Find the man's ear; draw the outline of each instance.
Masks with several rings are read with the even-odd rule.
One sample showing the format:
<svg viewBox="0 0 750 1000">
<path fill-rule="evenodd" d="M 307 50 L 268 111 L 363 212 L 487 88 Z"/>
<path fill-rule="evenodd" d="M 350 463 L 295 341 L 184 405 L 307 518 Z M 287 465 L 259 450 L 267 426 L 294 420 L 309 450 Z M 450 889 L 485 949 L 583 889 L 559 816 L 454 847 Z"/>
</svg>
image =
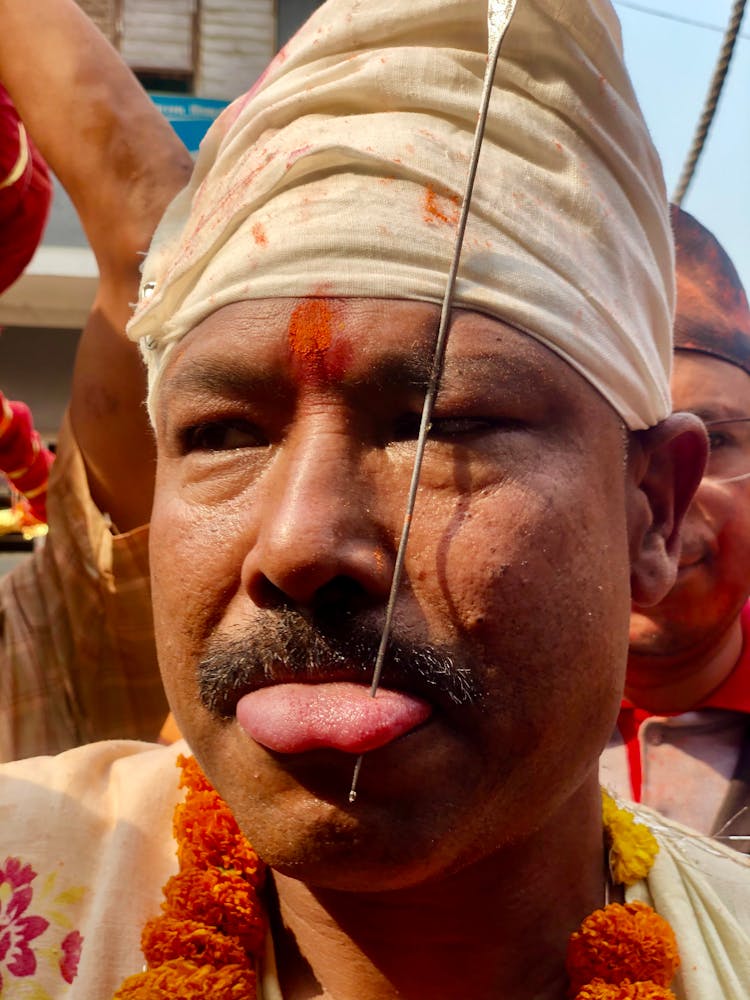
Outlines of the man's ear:
<svg viewBox="0 0 750 1000">
<path fill-rule="evenodd" d="M 698 417 L 690 413 L 674 413 L 656 426 L 631 435 L 628 466 L 629 509 L 628 513 L 631 565 L 631 590 L 633 603 L 643 606 L 652 606 L 664 598 L 675 582 L 680 549 L 680 529 L 682 521 L 703 474 L 707 457 L 708 445 L 705 427 Z"/>
</svg>

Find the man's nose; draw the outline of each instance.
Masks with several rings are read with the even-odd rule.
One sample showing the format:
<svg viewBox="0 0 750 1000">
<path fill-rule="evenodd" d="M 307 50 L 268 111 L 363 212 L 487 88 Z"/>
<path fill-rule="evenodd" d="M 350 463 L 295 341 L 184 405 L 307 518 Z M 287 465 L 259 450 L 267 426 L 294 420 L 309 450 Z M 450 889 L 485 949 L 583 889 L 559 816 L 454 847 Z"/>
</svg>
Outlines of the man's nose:
<svg viewBox="0 0 750 1000">
<path fill-rule="evenodd" d="M 313 435 L 289 437 L 263 484 L 263 496 L 259 498 L 253 541 L 244 562 L 241 579 L 255 604 L 266 607 L 284 603 L 310 607 L 339 601 L 344 606 L 378 604 L 387 597 L 393 569 L 393 539 L 388 539 L 377 512 L 378 502 L 374 481 L 362 448 L 346 430 L 326 430 Z"/>
</svg>

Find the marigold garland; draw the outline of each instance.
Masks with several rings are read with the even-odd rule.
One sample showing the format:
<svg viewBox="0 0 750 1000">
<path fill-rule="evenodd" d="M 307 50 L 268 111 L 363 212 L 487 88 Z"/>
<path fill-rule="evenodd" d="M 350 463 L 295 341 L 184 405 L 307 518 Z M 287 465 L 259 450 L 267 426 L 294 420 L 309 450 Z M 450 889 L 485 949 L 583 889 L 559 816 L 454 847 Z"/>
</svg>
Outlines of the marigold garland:
<svg viewBox="0 0 750 1000">
<path fill-rule="evenodd" d="M 623 904 L 615 903 L 593 912 L 571 937 L 568 948 L 566 966 L 574 995 L 591 981 L 600 980 L 611 985 L 646 983 L 663 988 L 669 986 L 679 963 L 676 941 L 670 925 L 647 904 L 636 901 Z"/>
<path fill-rule="evenodd" d="M 147 965 L 145 971 L 127 978 L 115 995 L 115 1000 L 200 1000 L 253 1000 L 257 997 L 256 968 L 264 947 L 265 917 L 258 893 L 263 883 L 264 866 L 241 832 L 229 808 L 209 784 L 194 758 L 179 757 L 177 762 L 181 769 L 180 787 L 186 789 L 186 799 L 176 806 L 173 827 L 180 870 L 165 883 L 161 915 L 147 921 L 140 940 Z"/>
<path fill-rule="evenodd" d="M 256 968 L 262 955 L 266 924 L 259 893 L 264 880 L 264 866 L 238 826 L 231 812 L 207 780 L 194 758 L 178 757 L 181 770 L 180 787 L 186 789 L 186 800 L 176 806 L 173 825 L 180 871 L 165 883 L 162 914 L 146 922 L 142 935 L 142 949 L 147 963 L 144 971 L 128 977 L 116 993 L 115 1000 L 257 1000 Z M 669 986 L 680 961 L 674 934 L 668 923 L 646 904 L 639 902 L 613 903 L 592 913 L 571 937 L 565 962 L 573 1000 L 677 1000 Z M 650 831 L 602 791 L 605 838 L 613 883 L 629 885 L 647 876 L 659 847 Z"/>
<path fill-rule="evenodd" d="M 674 993 L 669 989 L 650 982 L 624 982 L 620 984 L 610 984 L 597 979 L 583 988 L 576 996 L 576 1000 L 674 1000 Z"/>
<path fill-rule="evenodd" d="M 577 1000 L 676 1000 L 669 986 L 680 963 L 674 932 L 666 920 L 644 903 L 636 901 L 624 904 L 614 903 L 593 912 L 570 938 L 565 966 L 570 980 L 570 995 Z M 619 807 L 608 793 L 602 790 L 602 813 L 610 873 L 613 883 L 631 885 L 648 875 L 658 851 L 658 844 L 651 831 L 627 810 Z"/>
<path fill-rule="evenodd" d="M 652 866 L 658 850 L 658 844 L 650 830 L 643 824 L 638 822 L 631 812 L 618 806 L 610 795 L 602 788 L 602 807 L 603 821 L 609 856 L 610 871 L 614 883 L 629 886 L 646 877 Z"/>
</svg>

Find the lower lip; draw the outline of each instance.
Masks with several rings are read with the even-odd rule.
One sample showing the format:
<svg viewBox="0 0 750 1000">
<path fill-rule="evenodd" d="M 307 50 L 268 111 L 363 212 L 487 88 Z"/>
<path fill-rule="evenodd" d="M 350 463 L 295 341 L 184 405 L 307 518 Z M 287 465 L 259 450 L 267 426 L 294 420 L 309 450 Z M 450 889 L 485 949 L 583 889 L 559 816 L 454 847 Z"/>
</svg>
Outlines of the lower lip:
<svg viewBox="0 0 750 1000">
<path fill-rule="evenodd" d="M 373 698 L 368 687 L 348 682 L 333 682 L 317 684 L 280 684 L 260 689 L 242 697 L 237 705 L 236 716 L 240 726 L 256 742 L 277 753 L 290 754 L 325 748 L 358 754 L 385 746 L 424 723 L 432 713 L 432 707 L 422 699 L 389 689 L 380 689 Z"/>
</svg>

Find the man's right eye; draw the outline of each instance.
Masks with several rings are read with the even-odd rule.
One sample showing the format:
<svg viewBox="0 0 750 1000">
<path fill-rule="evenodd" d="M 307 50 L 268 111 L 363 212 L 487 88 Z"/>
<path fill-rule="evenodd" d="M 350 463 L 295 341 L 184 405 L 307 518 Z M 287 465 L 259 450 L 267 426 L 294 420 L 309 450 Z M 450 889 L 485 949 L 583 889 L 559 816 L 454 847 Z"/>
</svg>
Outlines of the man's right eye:
<svg viewBox="0 0 750 1000">
<path fill-rule="evenodd" d="M 218 420 L 195 425 L 187 428 L 182 434 L 182 449 L 185 454 L 198 451 L 217 452 L 267 446 L 268 441 L 255 425 L 243 420 Z"/>
</svg>

